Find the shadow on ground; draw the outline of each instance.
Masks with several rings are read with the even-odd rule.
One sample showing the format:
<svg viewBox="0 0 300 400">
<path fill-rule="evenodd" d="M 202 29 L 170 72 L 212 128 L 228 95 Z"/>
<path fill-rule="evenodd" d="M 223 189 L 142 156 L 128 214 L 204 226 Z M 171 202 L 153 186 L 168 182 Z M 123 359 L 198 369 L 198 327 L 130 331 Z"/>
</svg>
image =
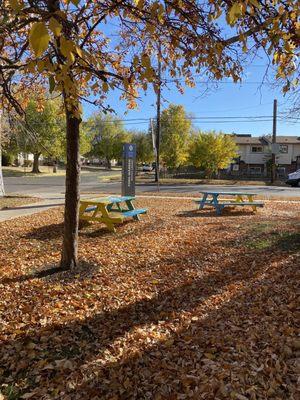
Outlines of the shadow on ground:
<svg viewBox="0 0 300 400">
<path fill-rule="evenodd" d="M 272 382 L 272 366 L 279 369 L 280 382 L 273 385 L 274 398 L 292 398 L 294 387 L 293 356 L 288 351 L 285 356 L 281 350 L 288 344 L 283 332 L 293 326 L 293 305 L 288 310 L 281 305 L 291 304 L 291 295 L 296 292 L 295 274 L 300 272 L 294 263 L 272 269 L 272 261 L 276 258 L 278 266 L 282 260 L 279 255 L 266 251 L 253 263 L 255 252 L 249 251 L 244 257 L 242 265 L 238 259 L 231 260 L 221 268 L 182 284 L 177 284 L 169 290 L 158 290 L 156 295 L 87 316 L 83 319 L 74 320 L 60 324 L 35 325 L 28 334 L 21 334 L 4 341 L 1 351 L 2 383 L 13 382 L 13 389 L 17 394 L 24 382 L 33 399 L 43 398 L 46 394 L 52 398 L 87 399 L 180 399 L 187 395 L 193 399 L 230 398 L 233 391 L 243 396 L 256 391 L 262 393 L 262 398 L 268 398 L 268 382 Z M 200 257 L 205 249 L 195 248 L 188 258 Z M 265 366 L 255 361 L 261 357 L 266 361 Z M 234 243 L 226 241 L 229 250 Z M 177 263 L 179 258 L 174 258 L 172 263 Z M 70 280 L 74 277 L 75 272 L 70 274 Z M 99 270 L 99 266 L 92 266 L 95 270 Z"/>
</svg>

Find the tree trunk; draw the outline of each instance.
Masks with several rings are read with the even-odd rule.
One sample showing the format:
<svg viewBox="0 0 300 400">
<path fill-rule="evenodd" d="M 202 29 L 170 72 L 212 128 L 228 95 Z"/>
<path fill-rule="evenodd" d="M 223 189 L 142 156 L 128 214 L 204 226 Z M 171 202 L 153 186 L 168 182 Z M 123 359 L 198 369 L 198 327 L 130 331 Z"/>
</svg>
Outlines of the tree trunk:
<svg viewBox="0 0 300 400">
<path fill-rule="evenodd" d="M 111 167 L 111 162 L 110 158 L 106 158 L 107 169 L 111 170 L 112 166 Z"/>
<path fill-rule="evenodd" d="M 65 210 L 64 215 L 64 231 L 63 246 L 60 265 L 62 269 L 71 269 L 77 266 L 77 248 L 78 236 L 79 214 L 79 206 L 80 194 L 79 190 L 80 176 L 79 147 L 79 135 L 80 119 L 75 118 L 70 110 L 66 109 L 66 117 L 67 155 L 66 178 Z"/>
<path fill-rule="evenodd" d="M 1 126 L 2 114 L 0 110 L 0 197 L 4 197 L 5 194 L 4 185 L 2 171 L 2 160 L 1 143 L 1 136 L 2 130 L 1 132 L 2 124 Z"/>
<path fill-rule="evenodd" d="M 4 197 L 5 193 L 4 188 L 4 183 L 3 181 L 2 168 L 0 164 L 0 197 Z M 1 155 L 0 153 L 0 157 L 1 159 Z"/>
<path fill-rule="evenodd" d="M 34 173 L 40 173 L 39 166 L 39 158 L 41 154 L 42 153 L 34 153 L 33 167 L 31 172 Z"/>
</svg>

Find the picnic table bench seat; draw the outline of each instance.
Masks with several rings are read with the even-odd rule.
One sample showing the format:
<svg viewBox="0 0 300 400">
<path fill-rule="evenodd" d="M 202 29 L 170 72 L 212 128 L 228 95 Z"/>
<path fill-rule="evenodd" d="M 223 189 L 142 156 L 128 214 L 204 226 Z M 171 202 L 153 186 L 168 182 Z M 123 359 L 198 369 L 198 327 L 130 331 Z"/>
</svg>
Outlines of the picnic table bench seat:
<svg viewBox="0 0 300 400">
<path fill-rule="evenodd" d="M 219 205 L 230 206 L 230 205 L 235 206 L 251 206 L 264 207 L 264 203 L 262 202 L 253 201 L 253 202 L 246 201 L 240 202 L 242 201 L 236 202 L 238 201 L 222 201 L 222 200 L 218 202 Z M 194 200 L 195 203 L 200 203 L 208 205 L 214 206 L 214 203 L 211 201 L 207 201 L 203 202 L 200 200 Z"/>
<path fill-rule="evenodd" d="M 125 217 L 133 217 L 140 214 L 145 214 L 147 213 L 147 209 L 133 209 L 135 210 L 131 210 L 122 212 L 122 215 Z"/>
</svg>

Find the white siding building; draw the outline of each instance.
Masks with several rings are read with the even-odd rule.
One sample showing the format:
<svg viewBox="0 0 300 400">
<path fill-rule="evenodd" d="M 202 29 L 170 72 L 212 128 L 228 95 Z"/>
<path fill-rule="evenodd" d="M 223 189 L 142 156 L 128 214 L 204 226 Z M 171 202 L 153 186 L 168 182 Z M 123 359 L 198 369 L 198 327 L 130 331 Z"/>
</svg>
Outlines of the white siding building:
<svg viewBox="0 0 300 400">
<path fill-rule="evenodd" d="M 234 138 L 238 147 L 239 159 L 232 166 L 232 172 L 236 171 L 237 174 L 261 175 L 266 177 L 268 169 L 268 164 L 270 161 L 272 151 L 271 136 L 255 137 L 248 135 L 243 135 L 235 134 Z M 277 136 L 276 161 L 278 172 L 284 175 L 297 169 L 300 168 L 300 137 L 294 136 Z"/>
</svg>

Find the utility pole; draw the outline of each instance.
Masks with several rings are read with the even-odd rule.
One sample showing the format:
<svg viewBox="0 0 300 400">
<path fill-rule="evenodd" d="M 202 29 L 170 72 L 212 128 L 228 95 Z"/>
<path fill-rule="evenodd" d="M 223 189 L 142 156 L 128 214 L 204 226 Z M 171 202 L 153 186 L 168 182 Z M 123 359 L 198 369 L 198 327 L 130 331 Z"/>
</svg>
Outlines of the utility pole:
<svg viewBox="0 0 300 400">
<path fill-rule="evenodd" d="M 160 120 L 161 108 L 161 46 L 159 43 L 158 54 L 158 79 L 157 100 L 157 111 L 156 132 L 156 163 L 155 178 L 155 182 L 157 182 L 159 189 L 159 182 L 160 160 L 160 147 L 161 125 L 161 118 Z"/>
<path fill-rule="evenodd" d="M 277 101 L 278 100 L 274 99 L 273 106 L 273 123 L 272 142 L 272 147 L 273 145 L 272 152 L 272 160 L 271 179 L 271 183 L 274 183 L 276 179 L 276 159 L 275 146 L 276 142 L 277 126 Z"/>
<path fill-rule="evenodd" d="M 2 112 L 0 109 L 0 197 L 4 197 L 5 194 L 4 185 L 2 170 L 2 153 L 1 149 L 2 145 L 1 141 L 2 133 Z"/>
</svg>

